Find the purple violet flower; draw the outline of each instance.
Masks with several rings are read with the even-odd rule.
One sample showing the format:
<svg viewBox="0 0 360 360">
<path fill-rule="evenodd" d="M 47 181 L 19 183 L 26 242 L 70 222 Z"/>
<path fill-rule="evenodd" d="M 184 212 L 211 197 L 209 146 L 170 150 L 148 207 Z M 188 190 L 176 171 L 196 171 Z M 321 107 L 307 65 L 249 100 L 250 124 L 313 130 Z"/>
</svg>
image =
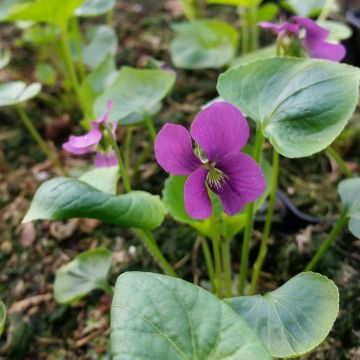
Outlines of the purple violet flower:
<svg viewBox="0 0 360 360">
<path fill-rule="evenodd" d="M 101 141 L 103 138 L 103 134 L 101 128 L 102 125 L 107 121 L 109 112 L 112 106 L 112 102 L 110 100 L 107 104 L 107 108 L 104 114 L 98 119 L 90 122 L 91 128 L 89 132 L 81 136 L 77 136 L 71 135 L 66 143 L 63 144 L 63 149 L 72 154 L 77 155 L 82 155 L 92 153 L 96 153 L 94 163 L 96 167 L 108 167 L 115 166 L 118 164 L 116 156 L 114 150 L 107 146 L 101 146 Z M 114 122 L 112 130 L 113 134 L 115 134 L 117 127 L 117 122 Z"/>
<path fill-rule="evenodd" d="M 209 196 L 208 189 L 218 195 L 223 206 L 225 213 L 231 216 L 239 212 L 246 203 L 253 202 L 262 195 L 266 187 L 265 179 L 260 166 L 248 155 L 240 152 L 247 142 L 249 137 L 249 127 L 247 121 L 239 110 L 229 102 L 215 102 L 200 112 L 193 122 L 189 133 L 183 126 L 167 123 L 159 132 L 154 145 L 156 158 L 161 167 L 168 172 L 175 175 L 189 176 L 185 184 L 184 197 L 186 211 L 193 219 L 206 219 L 212 214 L 212 204 Z M 195 155 L 192 146 L 192 139 L 197 143 L 199 156 Z"/>
<path fill-rule="evenodd" d="M 321 27 L 314 21 L 306 17 L 294 16 L 292 18 L 292 22 L 285 22 L 282 24 L 277 24 L 269 22 L 259 22 L 260 27 L 272 29 L 279 37 L 286 32 L 293 33 L 296 37 L 300 38 L 300 30 L 305 29 L 305 35 L 301 40 L 302 44 L 310 53 L 311 58 L 325 59 L 339 62 L 339 61 L 343 60 L 346 54 L 346 48 L 341 44 L 336 44 L 325 42 L 329 35 L 329 31 Z"/>
</svg>

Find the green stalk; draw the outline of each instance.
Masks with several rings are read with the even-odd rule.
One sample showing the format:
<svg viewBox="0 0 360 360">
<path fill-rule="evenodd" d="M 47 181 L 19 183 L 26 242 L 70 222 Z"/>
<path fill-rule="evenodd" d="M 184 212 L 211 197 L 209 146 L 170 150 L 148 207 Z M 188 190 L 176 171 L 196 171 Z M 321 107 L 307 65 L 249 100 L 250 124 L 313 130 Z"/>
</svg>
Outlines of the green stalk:
<svg viewBox="0 0 360 360">
<path fill-rule="evenodd" d="M 79 60 L 77 64 L 81 79 L 84 79 L 86 75 L 86 72 L 83 60 L 82 52 L 82 48 L 81 46 L 83 42 L 82 36 L 78 19 L 75 15 L 72 19 L 72 28 L 75 34 L 76 38 L 76 49 Z"/>
<path fill-rule="evenodd" d="M 269 201 L 269 205 L 267 213 L 263 232 L 259 252 L 257 258 L 254 264 L 252 275 L 250 291 L 250 295 L 254 295 L 256 291 L 258 279 L 267 253 L 268 239 L 270 234 L 272 221 L 273 217 L 276 200 L 276 195 L 278 186 L 279 168 L 279 154 L 273 147 L 272 177 L 271 184 L 271 189 Z"/>
<path fill-rule="evenodd" d="M 331 12 L 333 8 L 333 6 L 335 2 L 335 0 L 327 0 L 317 20 L 318 21 L 325 21 Z"/>
<path fill-rule="evenodd" d="M 258 36 L 259 30 L 258 32 L 257 17 L 258 7 L 257 5 L 250 7 L 250 13 L 251 21 L 250 25 L 251 31 L 251 36 L 250 43 L 251 51 L 256 51 L 258 48 Z"/>
<path fill-rule="evenodd" d="M 241 44 L 242 54 L 245 54 L 249 52 L 250 41 L 249 34 L 249 26 L 248 22 L 246 18 L 246 13 L 247 11 L 245 7 L 238 7 L 238 11 L 240 19 L 241 25 Z"/>
<path fill-rule="evenodd" d="M 230 297 L 232 296 L 231 275 L 231 270 L 230 249 L 230 240 L 226 239 L 222 239 L 221 242 L 221 248 L 223 265 L 224 269 L 225 287 L 225 295 L 226 297 Z"/>
<path fill-rule="evenodd" d="M 130 154 L 131 150 L 132 136 L 134 128 L 130 126 L 126 128 L 126 135 L 124 147 L 124 161 L 125 169 L 128 173 L 129 170 L 130 164 Z"/>
<path fill-rule="evenodd" d="M 213 293 L 214 292 L 216 291 L 215 277 L 214 268 L 213 262 L 210 250 L 206 239 L 204 235 L 199 234 L 199 236 L 201 243 L 202 251 L 204 256 L 209 278 L 211 285 Z"/>
<path fill-rule="evenodd" d="M 168 262 L 163 255 L 156 242 L 153 236 L 149 230 L 145 230 L 137 228 L 136 229 L 134 228 L 133 230 L 142 241 L 162 269 L 164 270 L 165 274 L 170 276 L 177 277 L 176 273 L 172 267 Z"/>
<path fill-rule="evenodd" d="M 37 142 L 41 149 L 45 154 L 59 170 L 63 175 L 67 175 L 61 164 L 57 156 L 46 143 L 42 138 L 41 136 L 34 126 L 26 113 L 22 108 L 20 105 L 15 105 L 15 107 L 19 114 L 21 119 L 22 119 L 23 123 L 30 133 L 33 138 Z"/>
<path fill-rule="evenodd" d="M 109 295 L 112 297 L 113 295 L 113 291 L 114 293 L 113 287 L 109 284 L 107 280 L 104 281 L 98 284 L 99 288 L 103 290 Z"/>
<path fill-rule="evenodd" d="M 352 178 L 353 176 L 352 172 L 350 170 L 343 159 L 341 157 L 333 147 L 329 146 L 326 150 L 327 155 L 334 159 L 342 173 L 348 178 Z"/>
<path fill-rule="evenodd" d="M 305 269 L 305 271 L 309 271 L 313 270 L 318 263 L 323 257 L 331 246 L 339 233 L 349 221 L 349 219 L 346 213 L 342 213 L 342 214 L 325 241 L 322 244 L 316 253 L 308 264 Z"/>
<path fill-rule="evenodd" d="M 72 60 L 71 53 L 69 45 L 69 39 L 67 27 L 63 27 L 61 30 L 61 40 L 63 48 L 65 65 L 69 73 L 69 77 L 74 91 L 78 99 L 79 103 L 84 115 L 89 115 L 92 113 L 87 111 L 87 108 L 83 101 L 81 94 L 80 86 L 73 61 Z"/>
<path fill-rule="evenodd" d="M 111 9 L 111 11 L 110 9 L 106 15 L 106 24 L 111 27 L 112 27 L 113 23 L 113 21 L 114 9 Z"/>
<path fill-rule="evenodd" d="M 156 242 L 151 232 L 148 230 L 137 228 L 132 229 L 142 241 L 159 265 L 164 271 L 167 275 L 176 277 L 177 276 L 173 268 L 168 262 L 163 255 Z M 120 151 L 115 138 L 110 130 L 107 130 L 109 140 L 115 152 L 118 162 L 122 180 L 124 186 L 125 192 L 130 192 L 131 188 L 129 180 Z"/>
<path fill-rule="evenodd" d="M 210 218 L 211 236 L 212 243 L 213 247 L 214 260 L 215 264 L 215 275 L 216 291 L 218 298 L 222 298 L 223 294 L 222 271 L 221 259 L 220 250 L 220 239 L 219 234 L 217 228 L 216 218 L 216 214 L 214 204 L 213 206 L 213 210 L 212 214 Z"/>
<path fill-rule="evenodd" d="M 245 285 L 248 269 L 249 255 L 251 236 L 253 228 L 254 214 L 254 203 L 251 203 L 246 206 L 246 221 L 244 233 L 244 236 L 241 253 L 241 259 L 240 268 L 238 289 L 238 293 L 240 296 L 244 294 Z M 256 132 L 256 139 L 255 144 L 254 157 L 255 161 L 259 163 L 261 159 L 262 151 L 262 146 L 264 141 L 264 137 L 262 133 L 262 129 L 258 125 Z"/>
<path fill-rule="evenodd" d="M 125 191 L 128 192 L 132 191 L 129 178 L 121 155 L 120 150 L 114 137 L 111 130 L 107 130 L 108 138 L 111 144 L 116 156 L 118 163 L 121 176 Z"/>
<path fill-rule="evenodd" d="M 153 120 L 152 117 L 148 114 L 144 114 L 144 121 L 149 131 L 150 135 L 152 139 L 152 141 L 155 141 L 157 134 L 155 128 L 153 124 Z"/>
</svg>

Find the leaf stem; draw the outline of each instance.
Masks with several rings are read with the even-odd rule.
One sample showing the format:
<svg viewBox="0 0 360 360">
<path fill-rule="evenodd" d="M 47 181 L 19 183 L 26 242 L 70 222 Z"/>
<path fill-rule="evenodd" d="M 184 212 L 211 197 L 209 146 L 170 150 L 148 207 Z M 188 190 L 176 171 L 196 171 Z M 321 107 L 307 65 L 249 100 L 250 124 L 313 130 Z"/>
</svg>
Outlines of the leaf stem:
<svg viewBox="0 0 360 360">
<path fill-rule="evenodd" d="M 153 119 L 149 114 L 145 113 L 144 116 L 144 121 L 149 131 L 152 141 L 154 142 L 156 138 L 157 134 L 155 128 L 153 124 Z"/>
<path fill-rule="evenodd" d="M 352 172 L 349 169 L 345 162 L 335 149 L 333 147 L 329 146 L 325 151 L 326 151 L 327 155 L 334 159 L 342 173 L 348 178 L 352 178 L 353 176 Z"/>
<path fill-rule="evenodd" d="M 249 28 L 248 30 L 249 25 L 247 19 L 246 20 L 247 11 L 245 7 L 239 6 L 238 8 L 238 12 L 240 17 L 241 27 L 241 42 L 242 54 L 245 54 L 249 52 L 249 44 L 250 46 L 249 39 L 250 41 L 249 34 Z"/>
<path fill-rule="evenodd" d="M 22 108 L 20 105 L 15 105 L 15 107 L 19 114 L 21 119 L 22 119 L 23 123 L 30 133 L 33 138 L 37 142 L 41 149 L 45 154 L 59 170 L 63 175 L 67 175 L 59 160 L 57 156 L 46 143 L 42 138 L 41 136 L 34 126 L 26 113 Z"/>
<path fill-rule="evenodd" d="M 230 297 L 232 296 L 231 275 L 231 270 L 230 249 L 230 243 L 231 243 L 229 239 L 223 239 L 225 238 L 221 239 L 221 248 L 223 265 L 224 269 L 225 287 L 225 295 L 226 297 Z"/>
<path fill-rule="evenodd" d="M 69 38 L 68 33 L 67 26 L 61 28 L 61 40 L 63 48 L 65 64 L 69 73 L 71 83 L 74 91 L 78 99 L 79 103 L 80 106 L 83 112 L 84 116 L 88 114 L 86 106 L 83 101 L 80 89 L 80 86 L 78 78 L 76 72 L 74 64 L 72 60 L 71 53 L 69 45 Z"/>
<path fill-rule="evenodd" d="M 107 129 L 108 137 L 109 140 L 114 150 L 118 163 L 121 176 L 125 191 L 128 192 L 132 191 L 131 187 L 130 182 L 121 154 L 119 147 L 113 134 L 111 130 Z"/>
<path fill-rule="evenodd" d="M 251 51 L 256 51 L 258 47 L 258 36 L 259 30 L 258 32 L 257 17 L 258 7 L 257 5 L 250 7 L 250 20 L 251 18 L 250 25 L 251 30 L 250 35 L 251 35 L 250 42 Z"/>
<path fill-rule="evenodd" d="M 222 272 L 222 268 L 220 250 L 220 237 L 217 228 L 217 224 L 216 213 L 214 205 L 213 206 L 213 210 L 212 214 L 210 218 L 211 238 L 213 247 L 213 251 L 215 266 L 215 277 L 216 289 L 216 293 L 219 298 L 222 298 L 223 294 Z"/>
<path fill-rule="evenodd" d="M 253 228 L 254 214 L 254 203 L 251 203 L 246 206 L 246 221 L 245 225 L 244 236 L 241 253 L 241 259 L 240 268 L 238 289 L 238 293 L 240 296 L 244 294 L 245 285 L 248 269 L 249 255 L 251 236 Z M 264 137 L 260 126 L 257 126 L 256 132 L 256 136 L 254 153 L 254 157 L 255 161 L 259 163 L 261 159 L 262 151 L 262 146 L 264 141 Z"/>
<path fill-rule="evenodd" d="M 309 271 L 313 270 L 320 260 L 321 260 L 333 243 L 337 236 L 347 223 L 348 223 L 349 219 L 346 213 L 344 211 L 341 216 L 335 225 L 325 241 L 322 244 L 316 253 L 308 264 L 305 269 L 305 271 Z"/>
<path fill-rule="evenodd" d="M 173 268 L 168 262 L 163 255 L 156 242 L 153 236 L 149 230 L 140 229 L 138 228 L 134 228 L 134 230 L 137 235 L 143 242 L 151 254 L 157 262 L 162 269 L 164 270 L 165 274 L 170 276 L 177 277 L 177 275 Z"/>
<path fill-rule="evenodd" d="M 267 213 L 263 232 L 259 251 L 258 255 L 253 267 L 250 291 L 250 295 L 254 295 L 256 292 L 258 279 L 267 253 L 267 247 L 268 239 L 270 234 L 272 222 L 276 200 L 276 195 L 278 186 L 279 168 L 279 154 L 274 147 L 273 150 L 272 175 L 271 184 L 271 188 L 269 201 L 269 205 Z"/>
<path fill-rule="evenodd" d="M 130 165 L 131 146 L 132 140 L 132 136 L 134 128 L 130 126 L 126 128 L 126 135 L 124 147 L 124 163 L 126 172 L 128 173 Z"/>
<path fill-rule="evenodd" d="M 206 239 L 204 235 L 200 234 L 199 233 L 199 238 L 201 242 L 202 251 L 204 256 L 209 278 L 211 285 L 213 293 L 214 292 L 216 291 L 215 277 L 214 268 L 213 262 L 210 250 Z"/>
</svg>

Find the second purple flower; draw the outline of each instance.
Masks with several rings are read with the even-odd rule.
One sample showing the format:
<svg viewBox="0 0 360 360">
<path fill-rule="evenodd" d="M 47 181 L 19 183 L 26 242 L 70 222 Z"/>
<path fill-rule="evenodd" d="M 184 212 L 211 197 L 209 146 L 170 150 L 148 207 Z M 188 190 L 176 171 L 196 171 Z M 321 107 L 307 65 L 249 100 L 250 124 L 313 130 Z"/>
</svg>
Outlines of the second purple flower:
<svg viewBox="0 0 360 360">
<path fill-rule="evenodd" d="M 249 136 L 249 127 L 247 121 L 239 110 L 231 104 L 226 102 L 215 102 L 198 114 L 191 127 L 190 134 L 183 126 L 168 123 L 160 131 L 154 144 L 156 160 L 165 171 L 175 175 L 189 176 L 185 184 L 184 197 L 186 211 L 193 219 L 204 219 L 210 217 L 212 212 L 212 204 L 209 194 L 209 190 L 218 195 L 223 206 L 225 213 L 231 216 L 241 211 L 245 204 L 254 201 L 262 195 L 266 187 L 265 179 L 261 168 L 251 156 L 240 152 L 247 143 Z M 192 138 L 197 145 L 197 157 L 192 146 Z"/>
</svg>

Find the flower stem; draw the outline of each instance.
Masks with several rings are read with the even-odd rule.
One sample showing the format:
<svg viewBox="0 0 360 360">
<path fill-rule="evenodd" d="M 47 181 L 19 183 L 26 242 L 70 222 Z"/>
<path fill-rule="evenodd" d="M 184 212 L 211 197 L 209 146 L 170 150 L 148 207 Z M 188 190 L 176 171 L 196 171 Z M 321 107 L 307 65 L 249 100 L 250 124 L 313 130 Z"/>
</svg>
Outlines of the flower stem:
<svg viewBox="0 0 360 360">
<path fill-rule="evenodd" d="M 349 219 L 346 213 L 342 213 L 342 214 L 325 241 L 322 244 L 316 253 L 308 264 L 305 269 L 305 271 L 310 271 L 314 269 L 314 268 L 323 257 L 331 246 L 339 233 L 349 221 Z"/>
<path fill-rule="evenodd" d="M 241 27 L 241 42 L 242 54 L 245 54 L 249 52 L 249 44 L 250 46 L 249 39 L 250 41 L 249 36 L 248 22 L 246 18 L 247 12 L 246 8 L 244 7 L 239 6 L 238 8 L 238 12 L 240 17 Z"/>
<path fill-rule="evenodd" d="M 254 295 L 256 291 L 258 279 L 267 253 L 267 247 L 268 239 L 270 234 L 272 221 L 273 217 L 276 200 L 276 195 L 278 186 L 279 168 L 279 154 L 273 147 L 272 177 L 271 184 L 271 188 L 269 201 L 269 205 L 267 213 L 263 232 L 259 252 L 257 258 L 254 264 L 252 275 L 250 291 L 250 295 Z"/>
<path fill-rule="evenodd" d="M 62 27 L 61 30 L 61 38 L 63 49 L 65 64 L 69 73 L 71 83 L 74 91 L 78 99 L 79 103 L 80 106 L 83 112 L 84 116 L 88 114 L 87 111 L 86 106 L 83 101 L 81 94 L 79 81 L 76 72 L 74 64 L 72 60 L 71 53 L 69 45 L 69 39 L 67 27 Z"/>
<path fill-rule="evenodd" d="M 246 221 L 244 233 L 244 236 L 241 253 L 241 259 L 240 268 L 238 289 L 238 293 L 240 296 L 244 294 L 245 285 L 248 269 L 249 255 L 251 236 L 252 231 L 253 227 L 254 215 L 254 203 L 251 203 L 246 206 Z M 264 137 L 260 126 L 258 126 L 256 132 L 256 136 L 254 153 L 254 157 L 255 161 L 259 163 L 261 159 L 262 151 L 262 146 L 264 141 Z"/>
<path fill-rule="evenodd" d="M 149 131 L 152 141 L 154 142 L 156 138 L 157 134 L 155 128 L 153 124 L 153 120 L 151 116 L 149 114 L 145 114 L 144 117 L 144 121 Z"/>
<path fill-rule="evenodd" d="M 250 35 L 251 33 L 250 43 L 251 51 L 253 51 L 257 50 L 258 46 L 258 32 L 257 17 L 258 7 L 257 5 L 250 7 L 250 19 L 251 17 L 250 26 L 249 26 L 251 29 Z"/>
<path fill-rule="evenodd" d="M 230 250 L 230 240 L 226 239 L 222 239 L 221 242 L 222 259 L 223 263 L 224 270 L 225 286 L 225 295 L 226 297 L 230 297 L 232 296 L 231 275 L 231 271 Z"/>
<path fill-rule="evenodd" d="M 163 255 L 156 242 L 153 236 L 149 230 L 140 229 L 138 228 L 134 229 L 134 231 L 143 242 L 151 254 L 157 262 L 162 269 L 164 270 L 165 274 L 170 276 L 177 277 L 176 273 L 172 267 L 168 262 Z"/>
<path fill-rule="evenodd" d="M 334 159 L 337 164 L 339 168 L 342 172 L 347 178 L 352 178 L 353 176 L 352 172 L 349 169 L 345 162 L 338 153 L 333 147 L 329 146 L 326 150 L 327 155 Z"/>
<path fill-rule="evenodd" d="M 216 291 L 215 277 L 214 268 L 210 250 L 206 239 L 204 235 L 199 234 L 199 236 L 201 243 L 202 251 L 204 256 L 207 269 L 213 293 L 214 292 Z"/>
<path fill-rule="evenodd" d="M 108 138 L 113 148 L 118 162 L 120 174 L 121 176 L 125 191 L 128 192 L 132 191 L 128 175 L 119 148 L 115 138 L 111 130 L 107 129 L 108 137 Z"/>
<path fill-rule="evenodd" d="M 325 21 L 331 12 L 332 11 L 335 0 L 327 0 L 317 20 L 318 21 Z"/>
<path fill-rule="evenodd" d="M 126 137 L 124 147 L 124 159 L 125 171 L 128 173 L 130 165 L 130 154 L 131 150 L 132 136 L 134 128 L 130 126 L 126 128 Z"/>
<path fill-rule="evenodd" d="M 212 214 L 210 218 L 211 236 L 212 243 L 213 247 L 214 260 L 215 264 L 215 274 L 216 292 L 218 297 L 222 299 L 223 293 L 222 274 L 222 270 L 220 250 L 220 239 L 219 234 L 217 228 L 217 224 L 216 213 L 214 205 L 213 206 L 213 210 Z"/>
<path fill-rule="evenodd" d="M 37 142 L 41 149 L 45 154 L 60 171 L 63 175 L 67 175 L 59 160 L 57 156 L 46 143 L 42 138 L 41 136 L 34 126 L 26 113 L 22 108 L 20 105 L 15 105 L 15 107 L 19 114 L 25 126 L 28 130 L 33 138 Z"/>
</svg>

